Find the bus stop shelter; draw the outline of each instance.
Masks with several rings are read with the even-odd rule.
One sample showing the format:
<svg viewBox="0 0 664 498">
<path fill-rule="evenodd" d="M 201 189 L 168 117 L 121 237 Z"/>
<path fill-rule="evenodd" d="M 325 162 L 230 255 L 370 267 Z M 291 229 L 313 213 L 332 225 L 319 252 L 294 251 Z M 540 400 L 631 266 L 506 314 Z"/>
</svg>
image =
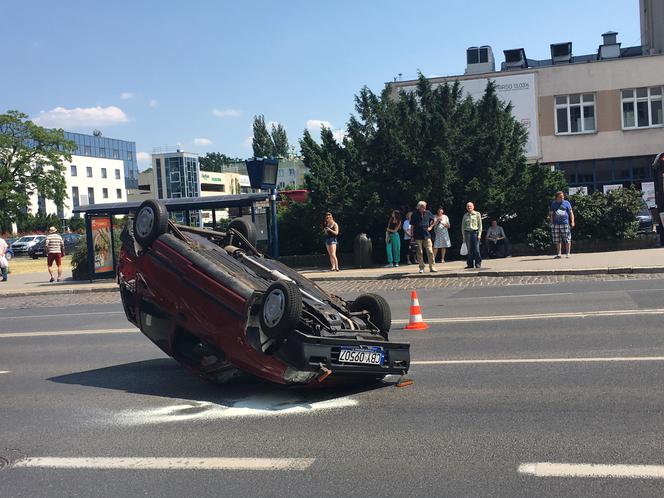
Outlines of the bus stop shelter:
<svg viewBox="0 0 664 498">
<path fill-rule="evenodd" d="M 76 214 L 83 214 L 85 218 L 87 249 L 87 261 L 90 280 L 97 278 L 108 278 L 114 276 L 117 265 L 115 254 L 115 246 L 121 242 L 116 241 L 113 233 L 114 223 L 113 216 L 129 215 L 137 210 L 143 201 L 132 201 L 119 203 L 95 204 L 77 207 L 72 210 Z M 269 207 L 270 193 L 253 193 L 249 194 L 223 195 L 205 197 L 161 199 L 169 212 L 186 212 L 208 210 L 212 210 L 213 227 L 217 225 L 215 211 L 220 209 L 239 208 L 249 208 L 252 220 L 255 224 L 258 209 Z M 276 245 L 273 234 L 274 230 L 268 230 L 268 245 L 274 255 Z"/>
</svg>

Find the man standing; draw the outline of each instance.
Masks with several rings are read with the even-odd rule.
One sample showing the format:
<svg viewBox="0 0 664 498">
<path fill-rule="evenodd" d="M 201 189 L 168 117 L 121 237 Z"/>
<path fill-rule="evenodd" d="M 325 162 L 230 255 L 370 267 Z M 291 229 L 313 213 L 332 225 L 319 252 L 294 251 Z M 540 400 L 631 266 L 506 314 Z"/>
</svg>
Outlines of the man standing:
<svg viewBox="0 0 664 498">
<path fill-rule="evenodd" d="M 57 232 L 56 227 L 50 227 L 48 231 L 49 233 L 45 241 L 45 248 L 47 256 L 47 265 L 50 276 L 49 282 L 54 282 L 54 278 L 52 269 L 52 265 L 55 260 L 58 272 L 57 277 L 58 283 L 62 277 L 62 258 L 64 255 L 64 242 L 61 236 Z"/>
<path fill-rule="evenodd" d="M 466 206 L 467 211 L 464 215 L 462 221 L 462 231 L 463 239 L 466 244 L 467 250 L 467 269 L 472 268 L 481 268 L 480 241 L 482 230 L 482 223 L 481 214 L 477 211 L 475 211 L 473 202 L 468 202 Z"/>
<path fill-rule="evenodd" d="M 549 218 L 551 225 L 552 240 L 557 252 L 553 259 L 560 259 L 562 254 L 561 250 L 563 245 L 565 246 L 566 258 L 569 258 L 571 250 L 571 228 L 574 228 L 575 224 L 574 214 L 570 202 L 565 200 L 563 191 L 556 192 L 556 197 L 550 206 Z"/>
<path fill-rule="evenodd" d="M 412 237 L 416 244 L 417 255 L 417 259 L 419 266 L 419 273 L 423 273 L 425 265 L 423 258 L 423 251 L 426 249 L 430 272 L 436 272 L 434 260 L 431 236 L 431 231 L 435 222 L 435 218 L 433 214 L 426 209 L 426 202 L 419 200 L 416 211 L 412 214 L 411 223 Z"/>
<path fill-rule="evenodd" d="M 4 239 L 0 236 L 0 269 L 2 277 L 1 281 L 6 282 L 8 279 L 8 262 L 6 257 L 6 253 L 8 249 L 8 245 Z"/>
</svg>

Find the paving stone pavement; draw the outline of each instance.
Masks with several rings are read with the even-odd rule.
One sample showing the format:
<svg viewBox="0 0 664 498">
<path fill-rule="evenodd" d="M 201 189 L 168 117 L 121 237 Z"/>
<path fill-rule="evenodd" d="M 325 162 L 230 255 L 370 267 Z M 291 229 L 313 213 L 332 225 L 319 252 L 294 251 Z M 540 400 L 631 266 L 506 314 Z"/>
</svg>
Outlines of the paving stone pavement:
<svg viewBox="0 0 664 498">
<path fill-rule="evenodd" d="M 647 274 L 554 275 L 542 276 L 482 277 L 444 278 L 406 278 L 395 280 L 361 280 L 327 281 L 318 283 L 326 291 L 342 295 L 355 292 L 445 288 L 491 287 L 498 286 L 544 284 L 552 284 L 568 282 L 593 281 L 648 280 L 664 280 L 664 274 L 660 273 Z M 120 298 L 118 292 L 99 292 L 61 295 L 40 295 L 24 297 L 5 297 L 0 300 L 0 318 L 2 309 L 26 309 L 44 307 L 71 306 L 83 306 L 93 304 L 111 304 L 120 303 Z"/>
</svg>

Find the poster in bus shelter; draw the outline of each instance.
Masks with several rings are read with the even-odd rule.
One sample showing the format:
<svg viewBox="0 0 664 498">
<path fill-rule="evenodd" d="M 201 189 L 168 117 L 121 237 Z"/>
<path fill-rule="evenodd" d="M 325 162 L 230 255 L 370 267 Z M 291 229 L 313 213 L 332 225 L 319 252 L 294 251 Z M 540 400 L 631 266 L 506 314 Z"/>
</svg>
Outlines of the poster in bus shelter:
<svg viewBox="0 0 664 498">
<path fill-rule="evenodd" d="M 112 272 L 113 270 L 113 257 L 111 237 L 111 221 L 110 217 L 92 217 L 91 223 L 93 243 L 94 265 L 94 274 Z"/>
</svg>

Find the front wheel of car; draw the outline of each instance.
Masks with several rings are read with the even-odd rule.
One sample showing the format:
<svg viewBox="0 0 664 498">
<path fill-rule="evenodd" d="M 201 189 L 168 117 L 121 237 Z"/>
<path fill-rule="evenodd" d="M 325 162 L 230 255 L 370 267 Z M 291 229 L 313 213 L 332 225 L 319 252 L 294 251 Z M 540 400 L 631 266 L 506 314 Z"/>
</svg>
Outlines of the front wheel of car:
<svg viewBox="0 0 664 498">
<path fill-rule="evenodd" d="M 260 311 L 260 322 L 263 333 L 268 337 L 272 339 L 278 339 L 282 338 L 289 332 L 296 328 L 299 323 L 302 312 L 302 300 L 299 288 L 294 283 L 287 281 L 280 281 L 272 283 L 265 292 L 262 307 Z"/>
<path fill-rule="evenodd" d="M 156 200 L 149 199 L 145 201 L 139 206 L 134 219 L 134 236 L 136 240 L 142 247 L 147 248 L 162 234 L 167 232 L 168 228 L 168 212 L 164 204 Z"/>
<path fill-rule="evenodd" d="M 391 310 L 386 300 L 380 295 L 370 293 L 361 295 L 354 301 L 350 304 L 350 310 L 353 312 L 367 311 L 369 315 L 369 321 L 381 331 L 389 332 L 391 325 Z"/>
</svg>

